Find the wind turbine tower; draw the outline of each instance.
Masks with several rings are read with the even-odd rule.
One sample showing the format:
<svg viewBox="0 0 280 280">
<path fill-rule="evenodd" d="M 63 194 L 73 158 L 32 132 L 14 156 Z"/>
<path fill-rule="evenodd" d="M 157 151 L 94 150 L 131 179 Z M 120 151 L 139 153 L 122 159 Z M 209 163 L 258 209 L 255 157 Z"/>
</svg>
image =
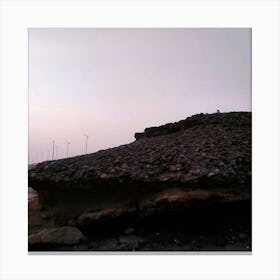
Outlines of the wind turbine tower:
<svg viewBox="0 0 280 280">
<path fill-rule="evenodd" d="M 87 154 L 87 152 L 88 140 L 89 136 L 85 134 L 85 139 L 86 137 L 85 141 L 86 139 L 85 144 L 85 154 Z"/>
<path fill-rule="evenodd" d="M 55 141 L 53 139 L 52 144 L 53 144 L 52 155 L 52 160 L 54 160 L 54 151 L 55 145 Z"/>
<path fill-rule="evenodd" d="M 70 142 L 68 141 L 66 141 L 67 145 L 67 152 L 66 156 L 68 159 L 69 153 L 69 148 Z"/>
</svg>

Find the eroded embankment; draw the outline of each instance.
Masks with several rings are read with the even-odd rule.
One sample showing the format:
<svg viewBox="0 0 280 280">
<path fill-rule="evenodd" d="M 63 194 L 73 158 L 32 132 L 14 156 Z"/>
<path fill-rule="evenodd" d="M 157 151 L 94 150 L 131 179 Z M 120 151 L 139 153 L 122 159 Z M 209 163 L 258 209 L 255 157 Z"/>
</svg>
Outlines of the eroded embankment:
<svg viewBox="0 0 280 280">
<path fill-rule="evenodd" d="M 45 208 L 35 212 L 29 211 L 29 217 L 40 214 L 38 228 L 33 231 L 29 238 L 29 251 L 70 251 L 74 250 L 83 251 L 226 251 L 251 251 L 251 205 L 249 201 L 240 201 L 223 204 L 215 204 L 207 205 L 201 204 L 201 207 L 186 207 L 179 209 L 170 209 L 165 212 L 159 211 L 151 215 L 143 217 L 136 214 L 136 212 L 132 212 L 128 215 L 123 215 L 110 219 L 100 219 L 94 223 L 84 223 L 76 226 L 70 225 L 63 227 L 55 225 L 49 217 Z M 40 219 L 44 222 L 40 224 Z"/>
<path fill-rule="evenodd" d="M 211 231 L 211 224 L 216 225 L 224 232 L 224 225 L 246 217 L 246 233 L 248 237 L 251 225 L 250 216 L 251 194 L 251 113 L 229 113 L 224 114 L 200 115 L 182 122 L 148 130 L 136 141 L 130 144 L 98 152 L 93 154 L 39 164 L 29 170 L 29 186 L 39 192 L 39 200 L 30 204 L 29 217 L 30 248 L 45 248 L 49 246 L 57 248 L 87 248 L 94 240 L 92 232 L 97 232 L 102 228 L 110 228 L 111 235 L 116 236 L 118 225 L 128 226 L 135 223 L 134 231 L 142 228 L 142 237 L 147 235 L 148 241 L 135 243 L 142 243 L 136 248 L 151 248 L 149 222 L 162 230 L 162 241 L 173 229 L 169 224 L 174 220 L 186 235 L 198 226 L 197 219 Z M 121 246 L 119 241 L 117 246 L 112 240 L 111 250 L 126 248 Z M 102 250 L 102 241 L 98 241 L 99 246 L 92 246 L 97 250 Z M 240 211 L 239 205 L 243 205 L 244 212 Z M 222 217 L 218 212 L 228 213 Z M 226 216 L 235 218 L 226 220 Z M 163 242 L 159 247 L 164 249 Z M 106 230 L 101 235 L 106 236 Z M 108 243 L 104 248 L 109 248 Z"/>
</svg>

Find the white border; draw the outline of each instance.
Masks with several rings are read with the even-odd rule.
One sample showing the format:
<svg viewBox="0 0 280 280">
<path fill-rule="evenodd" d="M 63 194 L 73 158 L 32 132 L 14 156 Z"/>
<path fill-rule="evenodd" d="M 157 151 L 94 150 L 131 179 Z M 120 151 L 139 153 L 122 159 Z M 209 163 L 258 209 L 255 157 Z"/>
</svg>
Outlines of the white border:
<svg viewBox="0 0 280 280">
<path fill-rule="evenodd" d="M 279 1 L 210 1 L 90 1 L 1 1 L 1 191 L 0 195 L 1 203 L 0 273 L 1 279 L 160 279 L 280 279 L 279 265 L 279 169 L 279 76 Z M 253 255 L 245 255 L 123 255 L 97 256 L 91 255 L 28 255 L 27 250 L 27 105 L 27 27 L 253 27 Z"/>
</svg>

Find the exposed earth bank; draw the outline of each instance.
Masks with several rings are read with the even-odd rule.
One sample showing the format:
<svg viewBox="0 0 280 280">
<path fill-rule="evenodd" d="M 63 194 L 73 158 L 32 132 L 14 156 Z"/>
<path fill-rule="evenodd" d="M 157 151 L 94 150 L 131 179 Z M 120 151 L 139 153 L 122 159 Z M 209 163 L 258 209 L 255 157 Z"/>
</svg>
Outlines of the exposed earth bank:
<svg viewBox="0 0 280 280">
<path fill-rule="evenodd" d="M 200 250 L 224 250 L 251 251 L 251 112 L 233 112 L 231 113 L 201 114 L 190 117 L 180 122 L 147 129 L 142 133 L 135 133 L 136 142 L 92 154 L 54 161 L 47 161 L 32 167 L 29 171 L 29 186 L 38 192 L 39 197 L 33 197 L 29 203 L 29 250 L 107 250 L 111 251 L 158 250 L 181 250 L 185 251 Z"/>
</svg>

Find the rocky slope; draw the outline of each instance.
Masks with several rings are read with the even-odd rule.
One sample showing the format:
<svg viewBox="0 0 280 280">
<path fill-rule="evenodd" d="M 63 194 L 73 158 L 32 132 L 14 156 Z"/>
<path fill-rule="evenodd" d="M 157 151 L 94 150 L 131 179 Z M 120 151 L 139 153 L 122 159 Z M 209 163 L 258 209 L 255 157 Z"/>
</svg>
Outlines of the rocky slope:
<svg viewBox="0 0 280 280">
<path fill-rule="evenodd" d="M 76 227 L 83 232 L 88 232 L 112 223 L 116 226 L 126 220 L 134 221 L 138 220 L 163 219 L 172 213 L 177 217 L 185 213 L 197 213 L 203 209 L 210 209 L 227 205 L 250 204 L 251 198 L 251 112 L 234 112 L 232 113 L 202 114 L 196 115 L 179 122 L 158 127 L 148 128 L 142 133 L 135 133 L 136 141 L 129 144 L 87 155 L 61 160 L 43 162 L 29 170 L 29 185 L 39 193 L 41 214 L 40 221 L 35 225 L 30 222 L 29 229 L 30 234 L 38 234 L 43 228 Z"/>
</svg>

